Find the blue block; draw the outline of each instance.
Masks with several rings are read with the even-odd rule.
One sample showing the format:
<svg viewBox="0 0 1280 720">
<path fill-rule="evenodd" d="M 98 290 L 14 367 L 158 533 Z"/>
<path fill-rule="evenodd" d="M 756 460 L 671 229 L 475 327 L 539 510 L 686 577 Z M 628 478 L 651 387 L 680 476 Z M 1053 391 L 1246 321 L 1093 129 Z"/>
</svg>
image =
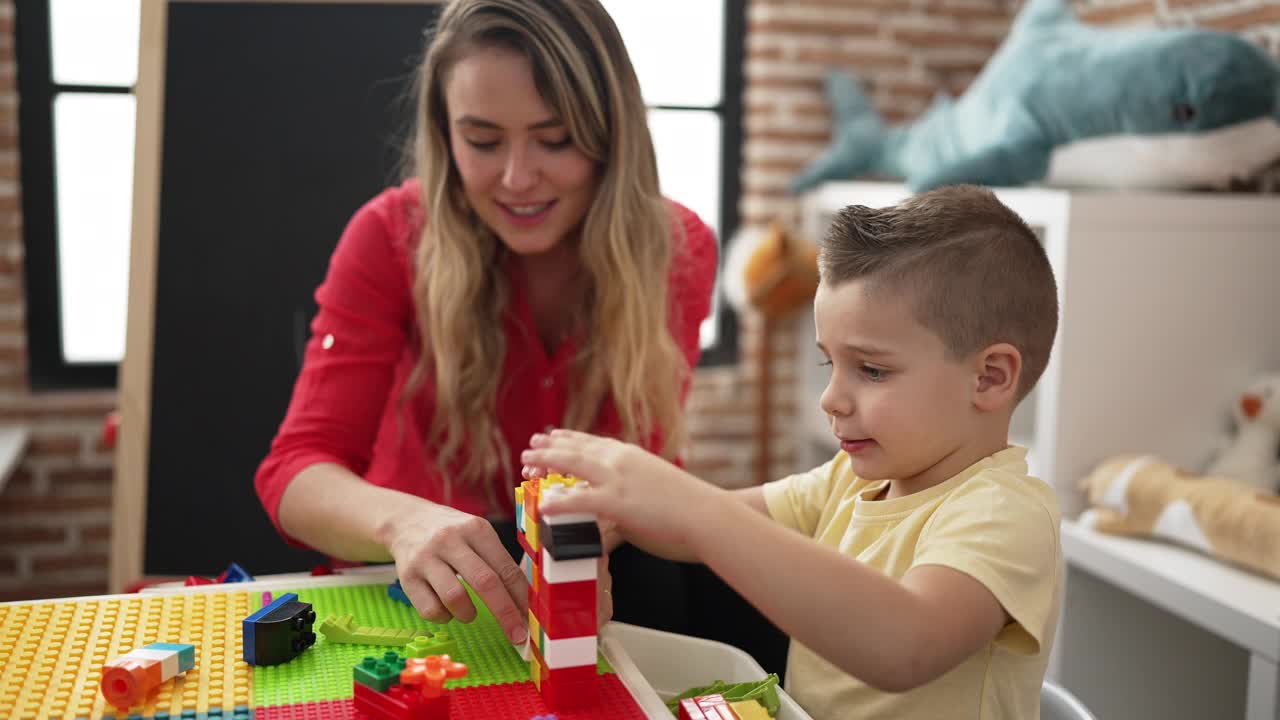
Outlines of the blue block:
<svg viewBox="0 0 1280 720">
<path fill-rule="evenodd" d="M 233 562 L 222 574 L 219 578 L 219 582 L 226 583 L 251 582 L 255 579 L 237 563 Z"/>
<path fill-rule="evenodd" d="M 179 660 L 179 673 L 185 672 L 193 668 L 195 663 L 195 644 L 155 642 L 148 645 L 147 648 L 155 650 L 177 652 Z"/>
<path fill-rule="evenodd" d="M 387 593 L 390 598 L 396 601 L 404 604 L 413 607 L 411 602 L 405 593 L 399 580 L 398 579 L 387 587 Z"/>
<path fill-rule="evenodd" d="M 244 660 L 249 664 L 258 666 L 279 664 L 291 660 L 315 643 L 313 628 L 316 617 L 311 604 L 298 601 L 296 593 L 286 593 L 243 620 L 242 627 Z"/>
</svg>

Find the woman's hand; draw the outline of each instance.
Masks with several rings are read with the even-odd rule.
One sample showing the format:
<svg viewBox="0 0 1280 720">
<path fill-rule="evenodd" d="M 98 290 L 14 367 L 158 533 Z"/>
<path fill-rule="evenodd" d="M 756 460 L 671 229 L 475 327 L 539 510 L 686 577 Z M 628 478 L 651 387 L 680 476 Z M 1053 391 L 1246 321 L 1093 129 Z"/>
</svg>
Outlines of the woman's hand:
<svg viewBox="0 0 1280 720">
<path fill-rule="evenodd" d="M 544 499 L 538 509 L 548 515 L 582 512 L 595 514 L 604 523 L 615 523 L 628 538 L 637 533 L 663 542 L 688 543 L 696 530 L 700 514 L 711 511 L 724 492 L 637 446 L 580 432 L 556 429 L 549 434 L 535 434 L 530 441 L 531 447 L 522 454 L 526 476 L 539 476 L 547 470 L 582 478 L 591 484 L 586 492 L 572 492 L 553 499 Z"/>
<path fill-rule="evenodd" d="M 445 623 L 455 618 L 467 624 L 476 618 L 477 611 L 459 577 L 472 587 L 493 614 L 513 644 L 523 643 L 527 636 L 527 581 L 522 571 L 512 559 L 489 521 L 445 506 L 417 499 L 411 506 L 394 517 L 387 531 L 387 546 L 394 559 L 401 584 L 407 596 L 421 615 L 432 622 Z"/>
</svg>

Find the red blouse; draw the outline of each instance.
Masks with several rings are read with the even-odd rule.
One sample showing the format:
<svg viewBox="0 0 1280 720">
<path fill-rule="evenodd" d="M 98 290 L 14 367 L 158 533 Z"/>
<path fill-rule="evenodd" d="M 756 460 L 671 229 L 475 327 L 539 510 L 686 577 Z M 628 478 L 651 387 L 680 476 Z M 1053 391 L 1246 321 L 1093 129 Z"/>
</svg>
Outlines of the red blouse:
<svg viewBox="0 0 1280 720">
<path fill-rule="evenodd" d="M 399 402 L 405 384 L 419 357 L 412 286 L 413 252 L 423 220 L 415 180 L 379 193 L 353 216 L 334 251 L 326 278 L 315 293 L 319 308 L 287 413 L 255 478 L 257 492 L 274 525 L 289 542 L 299 544 L 280 529 L 278 507 L 286 486 L 301 470 L 316 463 L 336 463 L 375 484 L 443 503 L 445 486 L 435 461 L 436 449 L 423 443 L 434 406 L 434 382 L 428 377 L 408 404 Z M 518 477 L 519 456 L 532 434 L 563 422 L 569 399 L 569 366 L 578 349 L 572 341 L 562 342 L 548 358 L 534 324 L 525 279 L 517 263 L 507 263 L 503 268 L 512 291 L 504 322 L 506 352 L 498 394 L 498 421 Z M 670 201 L 674 236 L 685 239 L 675 246 L 669 286 L 673 296 L 670 330 L 692 367 L 698 362 L 700 325 L 709 313 L 717 263 L 717 244 L 713 233 L 691 210 Z M 481 516 L 492 515 L 483 487 L 453 483 L 451 506 Z M 607 398 L 593 432 L 616 436 L 622 427 L 615 407 Z M 495 492 L 503 515 L 514 513 L 512 493 L 505 486 Z"/>
</svg>

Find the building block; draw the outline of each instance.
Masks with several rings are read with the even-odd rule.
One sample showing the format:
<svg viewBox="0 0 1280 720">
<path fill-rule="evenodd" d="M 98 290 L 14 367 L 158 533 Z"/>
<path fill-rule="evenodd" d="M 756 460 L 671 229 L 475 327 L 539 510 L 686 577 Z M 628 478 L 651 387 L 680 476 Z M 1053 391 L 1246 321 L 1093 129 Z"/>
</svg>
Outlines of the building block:
<svg viewBox="0 0 1280 720">
<path fill-rule="evenodd" d="M 216 580 L 219 583 L 227 583 L 250 582 L 254 581 L 254 578 L 240 566 L 233 561 L 224 572 L 220 574 Z"/>
<path fill-rule="evenodd" d="M 587 635 L 595 635 L 597 631 L 597 586 L 595 580 L 571 583 L 543 584 L 537 593 L 535 610 L 542 629 L 549 638 L 558 639 Z"/>
<path fill-rule="evenodd" d="M 405 666 L 405 659 L 392 651 L 387 651 L 381 658 L 367 657 L 353 669 L 353 680 L 359 684 L 363 684 L 380 692 L 384 692 L 389 688 L 399 682 L 399 677 Z"/>
<path fill-rule="evenodd" d="M 390 598 L 405 605 L 412 607 L 412 603 L 404 591 L 399 579 L 397 579 L 387 587 L 387 593 Z"/>
<path fill-rule="evenodd" d="M 456 689 L 480 685 L 528 681 L 529 665 L 512 646 L 494 617 L 477 597 L 471 595 L 479 614 L 471 623 L 452 622 L 442 625 L 425 620 L 412 607 L 388 600 L 386 590 L 389 580 L 361 585 L 276 590 L 277 595 L 288 590 L 301 593 L 313 606 L 320 618 L 350 614 L 361 623 L 381 627 L 413 629 L 415 636 L 427 636 L 446 631 L 459 649 L 451 656 L 466 663 L 469 669 L 468 676 L 448 681 L 447 688 Z M 345 699 L 350 702 L 352 688 L 352 668 L 367 656 L 381 656 L 385 650 L 393 650 L 403 657 L 408 649 L 403 645 L 398 647 L 335 643 L 321 639 L 313 650 L 292 662 L 270 667 L 251 668 L 253 679 L 251 690 L 256 707 Z"/>
<path fill-rule="evenodd" d="M 560 639 L 547 639 L 544 633 L 540 640 L 539 649 L 548 669 L 555 669 L 588 666 L 594 668 L 597 655 L 597 639 L 595 635 L 583 636 Z"/>
<path fill-rule="evenodd" d="M 449 695 L 443 695 L 433 698 L 425 699 L 404 685 L 395 685 L 389 688 L 387 692 L 380 692 L 360 683 L 355 683 L 353 690 L 353 706 L 357 713 L 363 713 L 371 720 L 449 720 Z"/>
<path fill-rule="evenodd" d="M 296 593 L 286 593 L 243 620 L 242 627 L 244 642 L 244 661 L 251 665 L 274 665 L 292 660 L 316 642 L 313 627 L 316 616 L 311 604 L 299 601 Z"/>
<path fill-rule="evenodd" d="M 673 714 L 679 715 L 679 705 L 682 701 L 714 696 L 718 696 L 730 704 L 741 702 L 755 703 L 763 707 L 767 716 L 772 717 L 778 713 L 781 706 L 777 691 L 779 680 L 777 674 L 772 673 L 760 680 L 737 683 L 729 683 L 717 681 L 709 685 L 691 688 L 665 702 L 668 708 Z"/>
<path fill-rule="evenodd" d="M 157 642 L 133 650 L 105 664 L 100 685 L 103 695 L 110 704 L 123 710 L 138 704 L 153 690 L 165 682 L 193 668 L 195 664 L 195 646 L 191 644 L 180 644 Z"/>
<path fill-rule="evenodd" d="M 578 559 L 558 560 L 551 555 L 548 546 L 544 543 L 539 565 L 541 569 L 541 575 L 547 583 L 561 583 L 597 580 L 598 576 L 598 559 L 603 553 Z"/>
<path fill-rule="evenodd" d="M 413 641 L 419 636 L 423 636 L 423 631 L 411 629 L 398 629 L 358 626 L 354 624 L 352 615 L 348 614 L 340 617 L 328 616 L 323 620 L 318 628 L 318 632 L 324 635 L 328 642 L 402 647 Z"/>
<path fill-rule="evenodd" d="M 539 689 L 547 706 L 557 712 L 561 712 L 589 708 L 597 704 L 599 699 L 596 679 L 593 675 L 589 680 L 552 682 L 544 681 Z"/>
<path fill-rule="evenodd" d="M 457 651 L 457 644 L 447 631 L 441 631 L 431 635 L 417 635 L 405 646 L 405 656 L 412 658 L 420 658 L 441 655 L 455 655 Z"/>
<path fill-rule="evenodd" d="M 767 710 L 760 702 L 753 700 L 748 700 L 744 701 L 737 701 L 728 703 L 739 720 L 772 720 L 772 717 Z"/>
<path fill-rule="evenodd" d="M 714 694 L 679 700 L 678 720 L 771 720 L 770 714 L 762 704 L 754 700 L 728 701 L 720 694 Z"/>
<path fill-rule="evenodd" d="M 530 677 L 548 706 L 555 710 L 589 708 L 597 702 L 597 588 L 598 558 L 604 553 L 595 515 L 575 514 L 551 517 L 541 516 L 539 505 L 546 499 L 587 490 L 587 483 L 549 473 L 548 477 L 524 481 L 516 491 L 516 500 L 523 512 L 517 527 L 517 538 L 527 554 L 521 564 L 529 583 L 530 639 L 528 646 Z"/>
<path fill-rule="evenodd" d="M 466 665 L 452 660 L 448 655 L 434 655 L 426 657 L 406 659 L 405 669 L 400 674 L 400 684 L 417 687 L 422 698 L 427 699 L 439 697 L 444 694 L 444 684 L 447 679 L 465 677 L 468 669 Z"/>
</svg>

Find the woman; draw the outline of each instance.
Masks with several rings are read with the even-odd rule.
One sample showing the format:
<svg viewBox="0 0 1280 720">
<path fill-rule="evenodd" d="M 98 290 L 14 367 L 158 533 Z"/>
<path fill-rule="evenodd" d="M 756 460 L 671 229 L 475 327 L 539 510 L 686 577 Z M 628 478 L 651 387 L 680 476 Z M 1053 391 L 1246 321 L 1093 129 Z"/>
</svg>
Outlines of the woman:
<svg viewBox="0 0 1280 720">
<path fill-rule="evenodd" d="M 420 69 L 414 151 L 415 177 L 383 192 L 354 214 L 339 243 L 317 297 L 319 309 L 286 418 L 255 478 L 258 494 L 277 529 L 289 540 L 349 561 L 394 561 L 403 587 L 419 612 L 436 623 L 476 616 L 458 575 L 474 588 L 515 643 L 526 636 L 525 579 L 512 558 L 513 486 L 520 481 L 518 454 L 533 433 L 561 425 L 634 440 L 672 459 L 685 442 L 681 408 L 699 352 L 699 326 L 709 311 L 718 250 L 712 233 L 692 212 L 662 197 L 640 88 L 617 29 L 597 1 L 459 0 L 445 7 Z M 629 548 L 612 558 L 620 618 L 680 630 L 684 625 L 680 569 Z"/>
</svg>

